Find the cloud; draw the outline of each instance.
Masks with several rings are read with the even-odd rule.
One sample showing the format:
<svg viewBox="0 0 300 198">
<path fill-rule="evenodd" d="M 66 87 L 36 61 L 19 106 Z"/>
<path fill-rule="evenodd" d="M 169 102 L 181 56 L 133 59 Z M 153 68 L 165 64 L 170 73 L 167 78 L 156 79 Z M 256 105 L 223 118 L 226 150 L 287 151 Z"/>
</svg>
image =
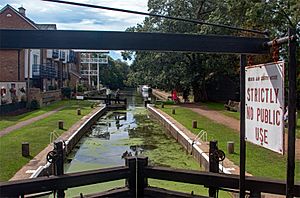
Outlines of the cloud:
<svg viewBox="0 0 300 198">
<path fill-rule="evenodd" d="M 51 23 L 56 24 L 58 29 L 63 30 L 88 30 L 111 31 L 124 31 L 129 27 L 136 26 L 137 23 L 142 23 L 145 16 L 112 11 L 82 7 L 62 4 L 40 1 L 42 0 L 1 0 L 0 4 L 0 8 L 4 7 L 7 3 L 16 9 L 22 6 L 26 9 L 26 16 L 36 23 Z M 109 7 L 125 9 L 144 12 L 147 12 L 147 4 L 148 0 L 78 0 L 74 2 L 98 5 Z M 121 55 L 121 51 L 110 51 L 111 56 L 115 59 L 122 59 Z M 132 60 L 127 62 L 131 64 Z"/>
<path fill-rule="evenodd" d="M 1 8 L 7 4 L 9 4 L 15 8 L 22 6 L 26 9 L 26 15 L 36 23 L 56 23 L 58 28 L 67 29 L 105 30 L 112 31 L 123 31 L 129 27 L 134 26 L 138 23 L 142 23 L 144 16 L 98 9 L 68 5 L 48 2 L 44 2 L 40 0 L 5 0 L 0 3 Z M 74 2 L 91 4 L 124 9 L 147 12 L 147 0 L 102 0 L 99 4 L 99 0 L 78 0 Z"/>
</svg>

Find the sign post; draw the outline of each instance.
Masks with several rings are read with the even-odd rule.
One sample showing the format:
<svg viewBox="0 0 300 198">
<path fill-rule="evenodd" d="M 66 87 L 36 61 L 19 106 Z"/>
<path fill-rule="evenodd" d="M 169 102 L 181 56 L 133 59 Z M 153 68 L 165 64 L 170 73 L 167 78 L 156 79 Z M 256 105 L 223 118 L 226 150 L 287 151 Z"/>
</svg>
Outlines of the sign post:
<svg viewBox="0 0 300 198">
<path fill-rule="evenodd" d="M 245 97 L 246 103 L 245 105 L 246 135 L 245 139 L 248 141 L 266 148 L 279 153 L 283 154 L 284 150 L 284 119 L 283 121 L 284 113 L 284 61 L 276 62 L 246 67 L 246 84 Z"/>
</svg>

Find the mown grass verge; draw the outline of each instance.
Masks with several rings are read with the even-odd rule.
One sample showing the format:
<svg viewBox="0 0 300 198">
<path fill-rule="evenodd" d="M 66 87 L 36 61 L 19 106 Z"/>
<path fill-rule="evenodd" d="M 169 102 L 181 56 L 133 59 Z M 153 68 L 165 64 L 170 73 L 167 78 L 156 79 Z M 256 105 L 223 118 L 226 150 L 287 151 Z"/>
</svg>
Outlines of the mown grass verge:
<svg viewBox="0 0 300 198">
<path fill-rule="evenodd" d="M 21 167 L 28 163 L 30 159 L 44 149 L 50 142 L 50 134 L 55 130 L 59 134 L 63 133 L 84 116 L 88 114 L 92 110 L 90 106 L 92 104 L 87 101 L 74 101 L 65 101 L 65 108 L 53 114 L 46 118 L 33 123 L 11 132 L 5 135 L 0 138 L 0 181 L 6 181 L 10 179 Z M 22 142 L 29 142 L 30 146 L 30 153 L 31 157 L 22 157 L 21 152 L 21 146 Z M 64 120 L 64 130 L 58 130 L 58 120 Z M 81 106 L 81 116 L 77 115 L 76 109 Z"/>
<path fill-rule="evenodd" d="M 59 101 L 47 106 L 43 107 L 40 109 L 28 112 L 20 115 L 12 116 L 1 116 L 0 119 L 0 130 L 4 129 L 17 123 L 20 122 L 33 118 L 53 110 L 60 107 L 64 106 L 69 101 L 65 100 L 61 100 L 63 101 Z"/>
<path fill-rule="evenodd" d="M 219 148 L 223 150 L 228 158 L 232 161 L 237 165 L 239 165 L 239 133 L 223 125 L 219 124 L 192 111 L 186 108 L 174 106 L 165 106 L 165 108 L 159 108 L 174 118 L 182 124 L 192 132 L 196 134 L 201 130 L 207 131 L 208 136 L 208 140 L 218 140 L 218 144 Z M 246 158 L 246 171 L 254 175 L 268 178 L 285 179 L 286 175 L 286 157 L 250 143 L 247 143 Z M 235 154 L 228 154 L 226 150 L 227 146 L 227 141 L 235 141 Z M 296 161 L 296 173 L 295 177 L 299 182 L 300 178 L 300 161 Z M 193 130 L 192 125 L 192 120 L 197 120 L 198 124 L 198 128 Z M 176 113 L 174 116 L 172 113 L 172 108 L 176 108 Z"/>
</svg>

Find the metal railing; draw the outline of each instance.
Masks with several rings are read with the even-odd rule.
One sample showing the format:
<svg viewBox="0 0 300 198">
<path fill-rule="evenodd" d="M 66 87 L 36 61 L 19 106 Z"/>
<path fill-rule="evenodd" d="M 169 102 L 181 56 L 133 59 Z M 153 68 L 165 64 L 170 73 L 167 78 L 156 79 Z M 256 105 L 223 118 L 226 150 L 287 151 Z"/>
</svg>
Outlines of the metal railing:
<svg viewBox="0 0 300 198">
<path fill-rule="evenodd" d="M 81 63 L 92 63 L 107 64 L 108 62 L 108 58 L 106 57 L 104 58 L 81 58 Z"/>
<path fill-rule="evenodd" d="M 57 76 L 57 71 L 52 64 L 33 64 L 32 67 L 32 74 L 33 78 L 56 78 Z"/>
</svg>

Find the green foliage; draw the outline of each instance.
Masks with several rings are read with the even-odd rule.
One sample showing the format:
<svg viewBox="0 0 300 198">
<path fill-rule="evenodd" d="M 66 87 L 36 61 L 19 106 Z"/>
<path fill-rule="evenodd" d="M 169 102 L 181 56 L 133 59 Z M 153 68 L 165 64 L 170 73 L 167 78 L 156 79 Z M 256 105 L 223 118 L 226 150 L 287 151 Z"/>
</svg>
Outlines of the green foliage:
<svg viewBox="0 0 300 198">
<path fill-rule="evenodd" d="M 125 85 L 126 80 L 127 82 L 127 76 L 129 72 L 129 67 L 127 63 L 120 60 L 113 60 L 113 59 L 109 57 L 108 63 L 108 67 L 107 65 L 101 67 L 100 70 L 101 83 L 107 86 L 111 89 L 123 88 Z"/>
<path fill-rule="evenodd" d="M 61 92 L 63 97 L 66 98 L 70 99 L 71 97 L 72 89 L 69 87 L 63 87 L 62 89 L 61 87 Z"/>
<path fill-rule="evenodd" d="M 31 111 L 32 110 L 36 110 L 40 108 L 40 105 L 38 101 L 34 99 L 34 100 L 31 101 L 30 106 Z"/>
<path fill-rule="evenodd" d="M 135 57 L 129 74 L 127 83 L 131 85 L 148 84 L 152 86 L 170 90 L 175 88 L 180 91 L 185 89 L 192 88 L 195 102 L 208 100 L 206 89 L 209 83 L 217 85 L 222 83 L 220 76 L 225 76 L 230 79 L 239 79 L 239 57 L 235 55 L 229 55 L 189 53 L 177 53 L 145 52 L 138 51 L 134 54 L 131 52 L 125 52 L 122 56 L 126 59 L 130 59 L 131 55 Z M 287 28 L 290 26 L 298 28 L 298 35 L 299 33 L 300 25 L 299 21 L 300 17 L 300 4 L 298 0 L 258 1 L 247 1 L 233 0 L 223 1 L 209 0 L 205 1 L 191 0 L 148 0 L 148 9 L 150 13 L 176 17 L 200 20 L 206 22 L 221 24 L 249 29 L 256 29 L 262 31 L 269 30 L 271 39 L 277 37 L 287 35 Z M 161 32 L 174 33 L 207 34 L 232 35 L 237 36 L 258 37 L 262 36 L 246 32 L 240 32 L 218 27 L 184 22 L 160 18 L 146 17 L 142 24 L 127 29 L 127 31 L 136 32 Z M 261 55 L 255 57 L 254 63 L 262 63 L 272 61 L 271 55 Z M 282 57 L 286 57 L 287 50 L 284 47 L 281 51 Z M 238 80 L 236 84 L 232 89 L 238 89 Z"/>
</svg>

